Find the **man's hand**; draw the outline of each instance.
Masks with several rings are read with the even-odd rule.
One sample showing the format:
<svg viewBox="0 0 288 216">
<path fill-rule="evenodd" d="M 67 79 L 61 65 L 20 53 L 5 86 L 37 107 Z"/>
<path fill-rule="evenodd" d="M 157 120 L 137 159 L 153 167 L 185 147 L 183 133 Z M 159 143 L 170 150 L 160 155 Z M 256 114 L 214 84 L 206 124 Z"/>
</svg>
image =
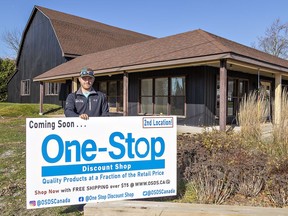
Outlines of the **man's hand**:
<svg viewBox="0 0 288 216">
<path fill-rule="evenodd" d="M 86 114 L 82 114 L 79 116 L 81 119 L 88 120 L 89 118 L 90 117 Z"/>
</svg>

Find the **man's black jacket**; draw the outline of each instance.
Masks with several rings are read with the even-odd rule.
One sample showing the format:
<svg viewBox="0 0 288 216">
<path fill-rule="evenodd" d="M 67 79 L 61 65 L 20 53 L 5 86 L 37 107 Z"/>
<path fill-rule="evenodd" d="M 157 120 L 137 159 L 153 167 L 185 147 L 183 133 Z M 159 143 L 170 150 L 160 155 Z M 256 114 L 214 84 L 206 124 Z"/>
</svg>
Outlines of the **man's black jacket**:
<svg viewBox="0 0 288 216">
<path fill-rule="evenodd" d="M 86 98 L 83 94 L 81 90 L 81 88 L 79 88 L 77 92 L 71 93 L 68 96 L 66 100 L 65 110 L 64 112 L 66 117 L 77 117 L 83 113 L 88 114 L 89 117 L 106 116 L 110 115 L 109 114 L 109 108 L 106 96 L 105 94 L 99 91 L 96 91 L 92 88 L 88 97 Z"/>
</svg>

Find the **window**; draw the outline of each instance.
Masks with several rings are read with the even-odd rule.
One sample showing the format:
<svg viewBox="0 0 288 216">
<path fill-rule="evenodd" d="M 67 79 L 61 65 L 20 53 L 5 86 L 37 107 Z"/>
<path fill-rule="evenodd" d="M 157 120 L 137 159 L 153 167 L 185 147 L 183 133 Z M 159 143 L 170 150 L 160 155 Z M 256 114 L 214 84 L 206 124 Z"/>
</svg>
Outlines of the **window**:
<svg viewBox="0 0 288 216">
<path fill-rule="evenodd" d="M 154 105 L 155 113 L 158 114 L 163 114 L 167 115 L 168 113 L 168 78 L 158 78 L 154 80 L 155 82 L 155 95 L 154 100 L 155 98 Z"/>
<path fill-rule="evenodd" d="M 262 80 L 260 82 L 260 89 L 258 89 L 262 92 L 259 94 L 264 94 L 262 95 L 265 102 L 266 102 L 267 112 L 265 117 L 267 117 L 270 121 L 271 119 L 270 120 L 271 112 L 271 107 L 270 109 L 271 101 L 271 85 L 272 85 L 270 81 L 266 81 Z"/>
<path fill-rule="evenodd" d="M 107 95 L 107 98 L 109 106 L 110 112 L 123 112 L 123 81 L 102 81 L 104 82 L 99 82 L 99 90 Z"/>
<path fill-rule="evenodd" d="M 60 90 L 60 83 L 45 83 L 45 94 L 46 96 L 51 95 L 58 95 Z"/>
<path fill-rule="evenodd" d="M 185 111 L 184 109 L 185 99 L 185 78 L 183 77 L 173 77 L 175 78 L 171 78 L 171 98 L 170 102 L 171 106 L 171 114 L 174 115 L 184 115 Z"/>
<path fill-rule="evenodd" d="M 28 79 L 26 80 L 22 80 L 21 83 L 21 94 L 22 96 L 29 95 L 30 95 L 30 80 Z"/>
<path fill-rule="evenodd" d="M 152 114 L 153 112 L 153 79 L 144 79 L 142 80 L 141 81 L 141 108 L 140 106 L 141 111 L 139 112 L 144 113 L 148 113 Z"/>
<path fill-rule="evenodd" d="M 143 79 L 141 80 L 140 103 L 140 113 L 153 114 L 176 115 L 185 115 L 185 77 L 166 77 L 162 78 L 155 78 Z"/>
</svg>

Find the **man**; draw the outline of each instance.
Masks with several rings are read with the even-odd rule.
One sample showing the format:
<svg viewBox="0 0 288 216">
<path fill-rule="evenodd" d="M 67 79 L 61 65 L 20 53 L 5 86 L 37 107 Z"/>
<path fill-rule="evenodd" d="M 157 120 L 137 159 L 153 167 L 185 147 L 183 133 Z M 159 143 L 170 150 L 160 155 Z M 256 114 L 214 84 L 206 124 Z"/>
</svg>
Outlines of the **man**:
<svg viewBox="0 0 288 216">
<path fill-rule="evenodd" d="M 77 92 L 69 94 L 66 100 L 65 110 L 64 112 L 66 117 L 79 117 L 85 120 L 89 119 L 89 117 L 104 116 L 109 116 L 109 108 L 106 96 L 105 94 L 99 91 L 95 91 L 92 87 L 95 79 L 93 70 L 89 68 L 83 68 L 80 73 L 80 77 L 78 79 L 81 85 Z"/>
</svg>

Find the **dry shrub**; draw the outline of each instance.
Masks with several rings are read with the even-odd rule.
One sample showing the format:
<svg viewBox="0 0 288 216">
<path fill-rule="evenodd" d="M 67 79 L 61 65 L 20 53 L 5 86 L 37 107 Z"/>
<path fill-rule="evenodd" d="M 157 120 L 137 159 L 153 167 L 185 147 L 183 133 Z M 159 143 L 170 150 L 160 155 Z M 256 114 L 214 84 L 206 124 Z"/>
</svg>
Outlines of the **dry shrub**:
<svg viewBox="0 0 288 216">
<path fill-rule="evenodd" d="M 273 166 L 270 172 L 267 176 L 266 183 L 266 189 L 268 197 L 274 204 L 275 206 L 279 207 L 283 207 L 288 206 L 288 159 L 287 159 L 283 161 L 279 161 L 279 163 L 273 165 Z"/>
<path fill-rule="evenodd" d="M 195 135 L 196 140 L 200 143 L 213 154 L 215 154 L 218 152 L 225 151 L 230 148 L 239 147 L 241 147 L 242 138 L 236 133 L 232 132 L 219 131 L 219 130 L 213 128 L 212 130 L 206 130 L 204 129 L 203 133 L 199 134 L 198 133 L 196 137 Z"/>
<path fill-rule="evenodd" d="M 224 132 L 216 130 L 205 131 L 201 134 L 194 136 L 190 145 L 186 145 L 184 150 L 183 149 L 177 152 L 182 152 L 182 167 L 185 167 L 184 172 L 184 177 L 193 187 L 196 192 L 199 203 L 213 203 L 220 204 L 224 202 L 235 192 L 237 185 L 234 169 L 235 164 L 231 156 L 230 152 L 234 147 L 238 139 L 233 133 L 227 134 Z"/>
<path fill-rule="evenodd" d="M 255 197 L 264 189 L 265 183 L 265 178 L 267 175 L 267 156 L 263 154 L 260 152 L 251 152 L 247 150 L 240 152 L 239 151 L 238 154 L 231 155 L 235 157 L 235 169 L 238 169 L 237 174 L 238 174 L 237 185 L 238 193 L 243 195 L 246 197 Z"/>
<path fill-rule="evenodd" d="M 193 136 L 189 135 L 179 135 L 177 139 L 177 166 L 179 174 L 179 178 L 181 179 L 185 178 L 184 176 L 185 170 L 186 172 L 187 167 L 193 167 L 195 164 L 200 163 L 207 160 L 210 156 L 210 152 L 197 140 L 197 135 Z"/>
<path fill-rule="evenodd" d="M 269 147 L 270 152 L 269 152 L 274 158 L 278 158 L 279 159 L 287 157 L 288 153 L 288 93 L 286 88 L 285 88 L 282 93 L 281 100 L 281 111 L 280 122 L 277 124 L 273 124 L 273 134 L 274 142 Z"/>
<path fill-rule="evenodd" d="M 258 91 L 253 91 L 248 94 L 248 97 L 246 94 L 240 104 L 238 119 L 239 120 L 239 124 L 241 127 L 241 132 L 242 136 L 248 141 L 245 143 L 252 145 L 261 141 L 261 124 L 265 122 L 267 118 L 269 109 L 269 103 L 267 103 L 267 99 L 265 90 L 262 90 Z"/>
<path fill-rule="evenodd" d="M 203 203 L 210 203 L 219 204 L 223 203 L 232 196 L 237 193 L 244 195 L 246 197 L 255 197 L 263 190 L 265 183 L 264 179 L 267 174 L 266 167 L 267 157 L 260 152 L 256 151 L 251 151 L 245 148 L 242 144 L 242 139 L 240 134 L 232 132 L 228 134 L 222 131 L 213 130 L 211 131 L 205 131 L 201 134 L 187 137 L 183 136 L 177 137 L 180 144 L 178 147 L 178 168 L 184 179 L 193 187 L 193 191 L 196 192 L 198 202 Z"/>
<path fill-rule="evenodd" d="M 288 102 L 287 91 L 284 89 L 281 101 L 281 122 L 277 125 L 273 124 L 273 139 L 262 139 L 261 128 L 262 124 L 267 120 L 269 104 L 264 92 L 251 92 L 248 96 L 244 98 L 241 104 L 238 117 L 241 128 L 241 133 L 219 131 L 215 129 L 208 131 L 204 130 L 202 134 L 181 136 L 178 137 L 178 169 L 180 174 L 180 178 L 185 180 L 189 185 L 190 191 L 186 191 L 185 196 L 191 199 L 196 197 L 199 203 L 211 203 L 220 204 L 231 198 L 235 195 L 242 195 L 248 198 L 254 198 L 264 191 L 270 201 L 276 206 L 283 207 L 288 205 Z"/>
<path fill-rule="evenodd" d="M 266 151 L 270 158 L 270 172 L 267 176 L 266 183 L 266 189 L 268 197 L 274 204 L 275 206 L 280 207 L 288 206 L 288 93 L 286 88 L 282 91 L 281 100 L 281 109 L 279 122 L 273 124 L 273 141 L 266 146 Z"/>
<path fill-rule="evenodd" d="M 226 133 L 213 131 L 214 132 L 205 132 L 202 134 L 198 134 L 194 136 L 187 137 L 183 136 L 178 138 L 181 144 L 178 147 L 178 168 L 189 185 L 196 192 L 197 200 L 201 203 L 213 203 L 220 204 L 230 197 L 234 191 L 235 185 L 232 180 L 234 177 L 231 171 L 224 166 L 222 158 L 217 157 L 221 154 L 215 154 L 214 151 L 219 146 L 218 150 L 223 152 L 222 145 L 218 146 L 218 142 L 219 140 L 223 140 L 220 136 L 226 137 Z"/>
<path fill-rule="evenodd" d="M 197 202 L 197 193 L 196 193 L 194 185 L 190 182 L 188 182 L 185 187 L 185 192 L 182 197 L 182 201 L 188 203 L 190 203 Z"/>
<path fill-rule="evenodd" d="M 213 166 L 205 165 L 201 165 L 198 170 L 191 171 L 187 170 L 188 173 L 191 173 L 189 175 L 193 174 L 193 178 L 190 179 L 193 185 L 197 195 L 197 197 L 200 203 L 211 203 L 220 204 L 227 200 L 235 190 L 235 185 L 231 179 L 233 179 L 232 172 L 228 170 L 225 170 L 222 166 L 212 165 Z"/>
</svg>

